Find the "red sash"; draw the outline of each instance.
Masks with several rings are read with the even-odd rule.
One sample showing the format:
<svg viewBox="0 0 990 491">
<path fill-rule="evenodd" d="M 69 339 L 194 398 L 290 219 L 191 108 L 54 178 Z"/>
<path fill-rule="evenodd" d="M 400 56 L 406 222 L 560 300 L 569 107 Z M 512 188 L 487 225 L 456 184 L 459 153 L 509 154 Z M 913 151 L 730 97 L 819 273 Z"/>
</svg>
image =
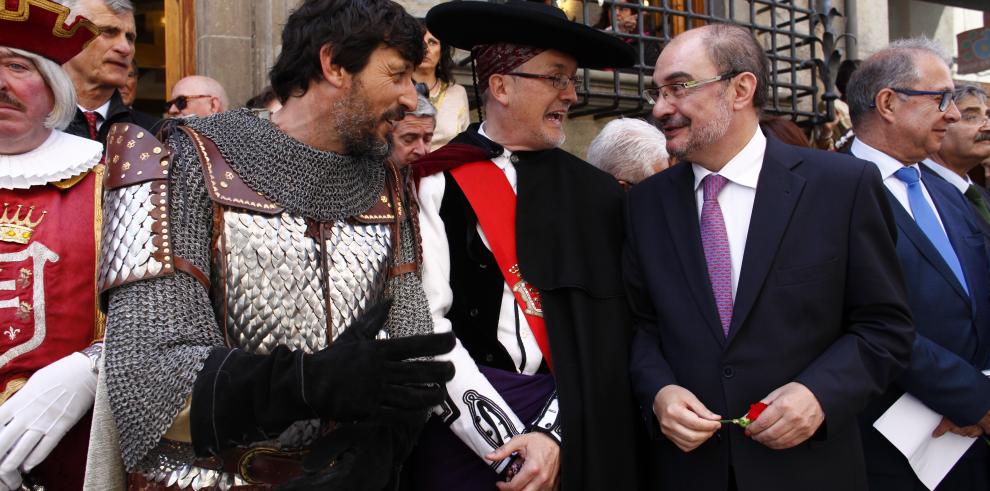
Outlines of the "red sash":
<svg viewBox="0 0 990 491">
<path fill-rule="evenodd" d="M 510 287 L 519 306 L 522 310 L 537 343 L 548 366 L 552 369 L 552 360 L 539 291 L 530 285 L 523 279 L 519 269 L 516 248 L 515 222 L 516 212 L 516 196 L 502 170 L 490 161 L 480 161 L 461 165 L 449 171 L 461 188 L 477 216 L 501 272 L 506 282 Z"/>
</svg>

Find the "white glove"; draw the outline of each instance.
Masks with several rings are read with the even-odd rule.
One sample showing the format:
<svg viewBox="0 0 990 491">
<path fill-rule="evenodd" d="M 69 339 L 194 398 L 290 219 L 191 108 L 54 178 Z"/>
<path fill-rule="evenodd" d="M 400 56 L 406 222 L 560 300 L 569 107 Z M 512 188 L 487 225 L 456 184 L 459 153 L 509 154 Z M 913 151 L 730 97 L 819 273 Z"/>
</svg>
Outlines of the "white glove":
<svg viewBox="0 0 990 491">
<path fill-rule="evenodd" d="M 21 471 L 27 472 L 42 462 L 57 445 L 62 438 L 86 413 L 94 403 L 97 374 L 92 371 L 89 358 L 81 353 L 73 353 L 35 372 L 24 386 L 0 407 L 0 457 L 0 491 L 19 488 L 22 480 Z"/>
</svg>

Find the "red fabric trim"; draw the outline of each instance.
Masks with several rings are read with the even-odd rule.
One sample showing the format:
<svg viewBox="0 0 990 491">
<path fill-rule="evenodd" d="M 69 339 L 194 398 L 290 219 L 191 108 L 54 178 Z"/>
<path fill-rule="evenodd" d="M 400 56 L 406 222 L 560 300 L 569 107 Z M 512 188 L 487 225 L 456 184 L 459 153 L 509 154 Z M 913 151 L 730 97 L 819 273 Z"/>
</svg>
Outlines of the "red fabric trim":
<svg viewBox="0 0 990 491">
<path fill-rule="evenodd" d="M 487 160 L 462 164 L 449 171 L 461 188 L 471 205 L 484 232 L 500 270 L 525 316 L 549 368 L 553 370 L 551 354 L 546 326 L 543 317 L 526 313 L 527 305 L 520 291 L 515 288 L 523 279 L 519 271 L 516 247 L 515 221 L 516 215 L 516 196 L 504 174 L 493 162 Z M 539 292 L 533 287 L 526 284 L 528 290 L 536 305 L 540 305 Z"/>
<path fill-rule="evenodd" d="M 450 143 L 416 161 L 411 164 L 411 169 L 413 176 L 417 183 L 423 177 L 452 169 L 468 162 L 475 162 L 483 160 L 488 157 L 487 153 L 479 147 L 467 144 Z"/>
</svg>

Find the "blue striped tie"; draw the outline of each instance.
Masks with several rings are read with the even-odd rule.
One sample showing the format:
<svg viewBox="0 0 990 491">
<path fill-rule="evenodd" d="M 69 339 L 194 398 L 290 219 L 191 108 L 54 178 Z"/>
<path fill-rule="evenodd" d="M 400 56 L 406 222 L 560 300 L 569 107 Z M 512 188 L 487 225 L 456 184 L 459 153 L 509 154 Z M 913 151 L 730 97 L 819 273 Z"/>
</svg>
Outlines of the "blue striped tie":
<svg viewBox="0 0 990 491">
<path fill-rule="evenodd" d="M 958 258 L 946 234 L 941 227 L 933 209 L 925 198 L 918 170 L 913 167 L 903 167 L 895 172 L 895 177 L 904 182 L 907 186 L 909 204 L 916 223 L 938 251 L 967 293 L 969 293 L 967 284 Z"/>
</svg>

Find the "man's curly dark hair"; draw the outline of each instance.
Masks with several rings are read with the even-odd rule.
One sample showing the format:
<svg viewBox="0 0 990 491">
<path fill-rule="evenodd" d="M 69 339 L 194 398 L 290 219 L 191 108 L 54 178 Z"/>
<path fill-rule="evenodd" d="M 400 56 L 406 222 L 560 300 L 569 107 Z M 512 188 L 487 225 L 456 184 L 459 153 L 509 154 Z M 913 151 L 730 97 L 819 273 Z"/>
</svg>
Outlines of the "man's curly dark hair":
<svg viewBox="0 0 990 491">
<path fill-rule="evenodd" d="M 271 86 L 282 102 L 293 96 L 300 96 L 308 90 L 310 83 L 322 76 L 319 54 L 323 45 L 330 45 L 333 62 L 354 75 L 364 69 L 373 51 L 381 46 L 394 48 L 415 67 L 421 62 L 425 52 L 424 31 L 417 20 L 392 0 L 307 0 L 290 15 L 283 29 L 281 53 L 270 72 Z"/>
</svg>

